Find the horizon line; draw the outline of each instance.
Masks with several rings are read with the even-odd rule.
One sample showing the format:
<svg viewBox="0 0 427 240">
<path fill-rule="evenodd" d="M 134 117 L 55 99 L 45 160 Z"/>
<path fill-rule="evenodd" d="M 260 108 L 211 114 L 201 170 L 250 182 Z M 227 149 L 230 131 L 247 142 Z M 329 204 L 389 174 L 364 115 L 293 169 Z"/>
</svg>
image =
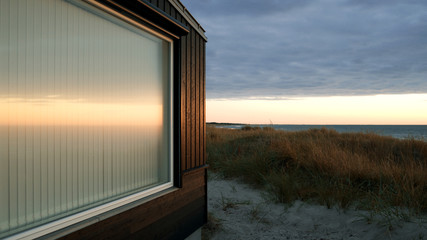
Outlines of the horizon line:
<svg viewBox="0 0 427 240">
<path fill-rule="evenodd" d="M 426 124 L 356 124 L 341 124 L 343 123 L 333 124 L 330 123 L 326 124 L 308 124 L 288 123 L 241 123 L 221 122 L 206 122 L 206 124 L 210 124 L 227 125 L 298 125 L 302 126 L 306 125 L 321 126 L 330 126 L 334 125 L 351 126 L 427 126 L 427 122 Z"/>
</svg>

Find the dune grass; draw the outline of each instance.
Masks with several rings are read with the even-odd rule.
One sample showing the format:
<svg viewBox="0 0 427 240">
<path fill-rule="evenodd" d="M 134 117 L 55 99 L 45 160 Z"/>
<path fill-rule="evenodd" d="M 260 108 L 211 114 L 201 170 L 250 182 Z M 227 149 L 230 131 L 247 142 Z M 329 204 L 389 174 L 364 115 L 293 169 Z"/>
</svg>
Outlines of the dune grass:
<svg viewBox="0 0 427 240">
<path fill-rule="evenodd" d="M 238 177 L 259 187 L 266 188 L 278 202 L 291 203 L 296 200 L 313 201 L 330 207 L 337 206 L 345 209 L 351 206 L 360 209 L 369 210 L 373 214 L 388 216 L 392 219 L 397 217 L 403 219 L 411 215 L 427 214 L 427 142 L 413 139 L 403 140 L 382 136 L 372 133 L 339 133 L 334 130 L 322 129 L 311 129 L 306 131 L 288 132 L 266 128 L 255 128 L 248 126 L 240 130 L 227 129 L 207 126 L 207 158 L 210 169 L 226 177 Z"/>
</svg>

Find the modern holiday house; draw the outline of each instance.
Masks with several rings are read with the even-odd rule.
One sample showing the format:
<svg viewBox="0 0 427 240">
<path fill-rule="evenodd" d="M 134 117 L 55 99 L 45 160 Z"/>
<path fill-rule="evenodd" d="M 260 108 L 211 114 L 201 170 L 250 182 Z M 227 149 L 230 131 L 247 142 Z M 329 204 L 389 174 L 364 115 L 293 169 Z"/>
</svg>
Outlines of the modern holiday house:
<svg viewBox="0 0 427 240">
<path fill-rule="evenodd" d="M 0 0 L 0 238 L 23 239 L 183 239 L 189 236 L 199 238 L 201 226 L 207 221 L 207 207 L 205 139 L 205 49 L 207 39 L 202 28 L 179 0 Z"/>
</svg>

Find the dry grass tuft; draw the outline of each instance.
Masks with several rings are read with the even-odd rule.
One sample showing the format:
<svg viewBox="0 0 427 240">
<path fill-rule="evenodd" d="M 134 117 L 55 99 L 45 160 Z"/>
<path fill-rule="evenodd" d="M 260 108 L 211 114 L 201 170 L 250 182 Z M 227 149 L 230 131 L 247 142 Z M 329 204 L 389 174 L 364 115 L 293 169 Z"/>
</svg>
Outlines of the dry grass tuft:
<svg viewBox="0 0 427 240">
<path fill-rule="evenodd" d="M 322 203 L 328 206 L 338 205 L 345 208 L 352 205 L 357 207 L 374 211 L 396 207 L 408 208 L 413 214 L 427 213 L 427 143 L 416 139 L 401 140 L 390 137 L 379 136 L 373 133 L 340 133 L 325 128 L 294 132 L 281 131 L 270 128 L 254 128 L 246 125 L 243 130 L 236 130 L 207 126 L 207 148 L 208 162 L 212 170 L 220 173 L 225 177 L 242 177 L 247 181 L 258 186 L 267 188 L 278 201 L 289 203 L 297 199 Z"/>
<path fill-rule="evenodd" d="M 205 240 L 211 239 L 211 238 L 216 232 L 220 231 L 222 227 L 222 223 L 220 219 L 216 218 L 213 214 L 209 212 L 208 214 L 207 223 L 203 226 L 202 231 L 202 239 Z"/>
</svg>

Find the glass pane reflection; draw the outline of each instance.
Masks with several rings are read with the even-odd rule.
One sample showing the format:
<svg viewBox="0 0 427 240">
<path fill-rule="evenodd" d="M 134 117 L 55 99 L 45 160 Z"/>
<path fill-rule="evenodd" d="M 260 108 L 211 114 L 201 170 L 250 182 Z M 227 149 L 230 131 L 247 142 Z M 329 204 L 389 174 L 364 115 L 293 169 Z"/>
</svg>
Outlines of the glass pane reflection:
<svg viewBox="0 0 427 240">
<path fill-rule="evenodd" d="M 170 59 L 170 43 L 143 31 L 108 20 L 63 1 L 30 0 L 26 1 L 0 0 L 0 162 L 0 238 L 104 203 L 170 181 Z"/>
</svg>

